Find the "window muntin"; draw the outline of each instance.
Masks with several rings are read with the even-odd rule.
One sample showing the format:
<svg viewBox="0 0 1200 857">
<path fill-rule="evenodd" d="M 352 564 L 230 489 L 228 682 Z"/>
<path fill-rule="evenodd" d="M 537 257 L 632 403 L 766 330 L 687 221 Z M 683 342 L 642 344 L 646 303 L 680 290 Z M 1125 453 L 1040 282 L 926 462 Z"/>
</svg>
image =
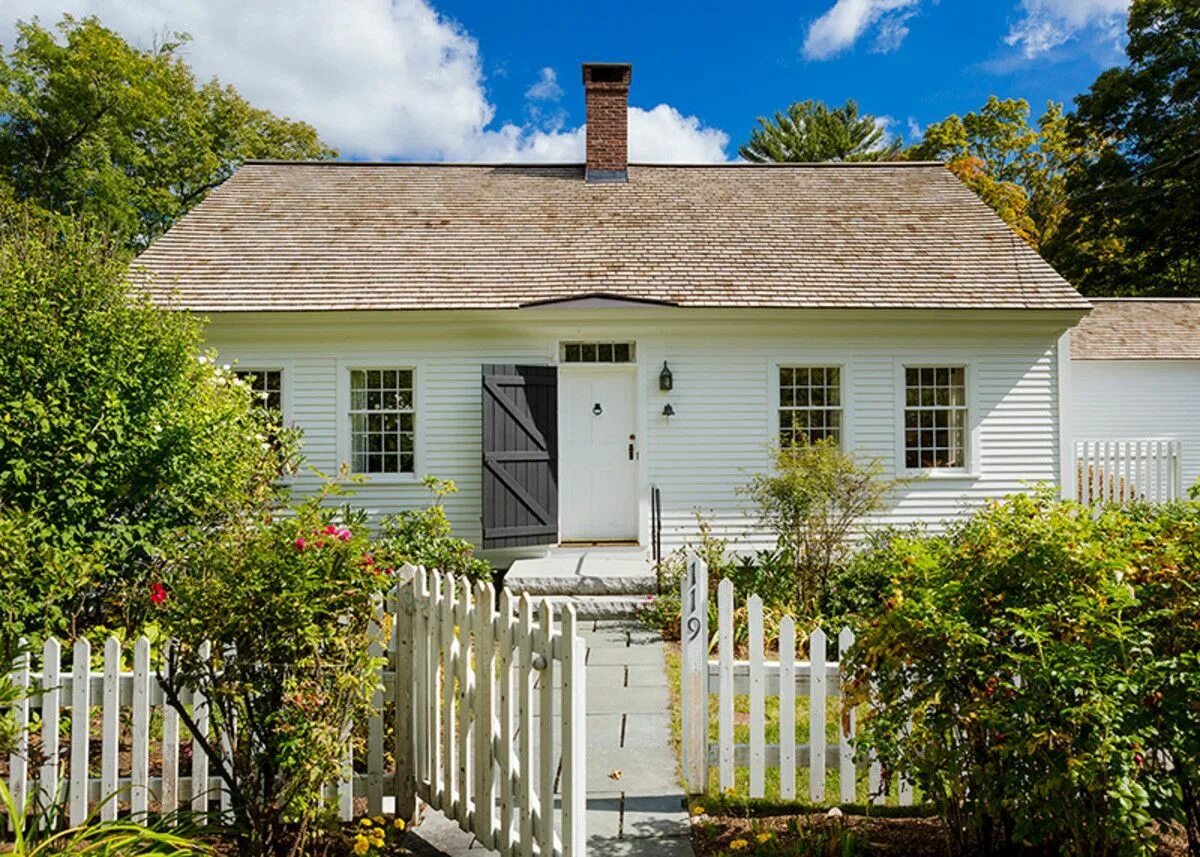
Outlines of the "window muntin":
<svg viewBox="0 0 1200 857">
<path fill-rule="evenodd" d="M 278 415 L 282 415 L 282 370 L 237 370 L 236 376 L 248 384 L 264 408 Z"/>
<path fill-rule="evenodd" d="M 904 448 L 906 468 L 913 470 L 936 469 L 961 469 L 966 467 L 968 411 L 966 393 L 966 369 L 962 366 L 918 366 L 905 368 Z"/>
<path fill-rule="evenodd" d="M 386 369 L 355 369 L 350 371 L 350 400 L 351 468 L 353 473 L 374 474 L 411 474 L 415 472 L 415 419 L 413 369 L 390 368 Z"/>
<path fill-rule="evenodd" d="M 842 426 L 841 371 L 838 366 L 780 366 L 779 371 L 779 442 L 782 447 L 831 439 L 836 443 L 841 444 Z"/>
<path fill-rule="evenodd" d="M 561 361 L 565 363 L 629 363 L 634 362 L 635 354 L 634 342 L 564 342 L 561 346 Z"/>
</svg>

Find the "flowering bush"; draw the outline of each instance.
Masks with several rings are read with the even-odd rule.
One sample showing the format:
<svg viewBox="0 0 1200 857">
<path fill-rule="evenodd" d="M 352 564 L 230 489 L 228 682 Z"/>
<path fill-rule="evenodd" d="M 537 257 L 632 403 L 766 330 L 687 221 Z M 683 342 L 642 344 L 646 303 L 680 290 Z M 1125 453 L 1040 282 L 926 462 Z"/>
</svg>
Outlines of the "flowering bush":
<svg viewBox="0 0 1200 857">
<path fill-rule="evenodd" d="M 851 658 L 851 704 L 866 702 L 871 710 L 860 721 L 859 751 L 873 750 L 892 775 L 905 775 L 945 817 L 955 854 L 1004 854 L 1028 846 L 1080 856 L 1152 852 L 1153 821 L 1187 821 L 1196 853 L 1197 717 L 1200 712 L 1200 673 L 1195 655 L 1200 639 L 1200 505 L 1112 508 L 1095 517 L 1091 509 L 1040 492 L 994 503 L 936 538 L 902 532 L 877 542 L 865 560 L 890 581 L 885 594 L 864 616 Z"/>
<path fill-rule="evenodd" d="M 404 838 L 406 825 L 403 819 L 396 818 L 389 822 L 383 817 L 368 818 L 364 817 L 360 821 L 353 837 L 352 853 L 361 857 L 379 857 L 386 854 L 406 854 L 411 853 L 406 849 L 401 849 L 400 844 Z"/>
<path fill-rule="evenodd" d="M 291 509 L 289 514 L 263 513 L 247 516 L 187 545 L 179 562 L 145 594 L 166 634 L 177 641 L 167 657 L 166 698 L 191 729 L 192 713 L 184 703 L 183 690 L 203 693 L 212 703 L 212 735 L 202 742 L 213 769 L 230 790 L 233 812 L 247 852 L 270 853 L 284 840 L 302 843 L 316 816 L 321 785 L 339 776 L 353 718 L 365 719 L 377 681 L 378 660 L 369 654 L 376 597 L 392 585 L 391 570 L 374 560 L 363 515 L 348 508 L 330 509 L 323 494 Z M 232 749 L 227 758 L 220 750 L 224 744 Z"/>
</svg>

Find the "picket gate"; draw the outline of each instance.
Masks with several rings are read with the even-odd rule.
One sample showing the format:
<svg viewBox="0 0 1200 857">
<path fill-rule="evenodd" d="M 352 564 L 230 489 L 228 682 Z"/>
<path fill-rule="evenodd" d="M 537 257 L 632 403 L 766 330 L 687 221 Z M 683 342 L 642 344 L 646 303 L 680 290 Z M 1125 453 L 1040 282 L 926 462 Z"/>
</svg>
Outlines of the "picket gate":
<svg viewBox="0 0 1200 857">
<path fill-rule="evenodd" d="M 418 572 L 414 582 L 416 596 L 413 701 L 419 742 L 415 750 L 417 791 L 421 798 L 474 834 L 483 846 L 505 855 L 581 857 L 585 854 L 585 642 L 578 634 L 575 610 L 567 605 L 558 624 L 547 601 L 536 606 L 526 593 L 517 600 L 506 588 L 497 596 L 491 584 L 472 584 L 443 574 Z M 562 799 L 556 814 L 556 793 Z"/>
<path fill-rule="evenodd" d="M 1182 496 L 1181 444 L 1179 440 L 1156 439 L 1133 439 L 1129 440 L 1081 441 L 1075 442 L 1076 473 L 1076 500 L 1086 504 L 1123 504 L 1137 501 L 1159 503 L 1177 500 Z"/>
<path fill-rule="evenodd" d="M 417 795 L 504 855 L 583 857 L 585 850 L 585 647 L 573 609 L 567 606 L 558 624 L 545 602 L 535 611 L 532 601 L 492 587 L 406 565 L 399 573 L 403 582 L 378 604 L 375 627 L 391 629 L 386 640 L 372 644 L 373 653 L 384 658 L 365 731 L 365 758 L 358 765 L 348 750 L 341 777 L 325 786 L 323 799 L 336 806 L 341 819 L 389 813 L 411 820 Z M 53 638 L 46 641 L 35 663 L 31 652 L 21 655 L 11 676 L 19 687 L 36 691 L 14 706 L 20 742 L 9 760 L 8 788 L 19 806 L 35 795 L 43 806 L 65 803 L 65 822 L 74 825 L 127 813 L 137 817 L 187 810 L 227 814 L 230 796 L 198 743 L 182 733 L 179 714 L 167 703 L 157 669 L 149 639 L 137 638 L 129 652 L 115 636 L 104 642 L 100 669 L 94 668 L 92 645 L 83 638 L 68 647 Z M 199 729 L 211 729 L 206 700 L 183 693 Z M 40 765 L 31 765 L 29 724 L 39 711 Z M 392 765 L 388 765 L 385 743 L 390 725 Z M 150 766 L 153 749 L 160 761 Z M 59 739 L 65 721 L 66 741 Z"/>
<path fill-rule="evenodd" d="M 838 660 L 827 660 L 829 637 L 820 627 L 808 633 L 806 660 L 797 658 L 797 628 L 791 616 L 779 621 L 778 659 L 767 660 L 762 601 L 755 593 L 747 597 L 748 660 L 734 659 L 734 585 L 727 578 L 718 585 L 717 658 L 709 659 L 710 646 L 707 569 L 702 559 L 691 557 L 681 587 L 681 680 L 683 772 L 689 794 L 703 794 L 709 790 L 710 767 L 717 768 L 717 786 L 722 794 L 737 789 L 736 769 L 748 768 L 748 797 L 765 797 L 768 770 L 777 772 L 779 796 L 783 799 L 796 799 L 797 769 L 808 768 L 809 801 L 815 804 L 856 802 L 858 781 L 866 775 L 870 802 L 881 805 L 889 799 L 878 762 L 859 767 L 852 742 L 856 727 L 854 711 L 843 718 L 840 703 L 843 680 L 840 658 L 854 643 L 853 631 L 844 627 L 836 636 Z M 738 696 L 748 696 L 748 743 L 735 743 L 735 703 Z M 808 696 L 808 743 L 796 742 L 796 695 Z M 768 744 L 766 702 L 771 697 L 779 698 L 778 743 Z M 895 789 L 895 801 L 904 807 L 913 803 L 912 786 L 901 778 Z M 717 697 L 717 740 L 710 740 L 709 706 L 712 695 Z M 836 800 L 826 792 L 827 772 L 836 770 L 840 776 Z M 837 723 L 838 741 L 827 742 L 827 724 Z"/>
</svg>

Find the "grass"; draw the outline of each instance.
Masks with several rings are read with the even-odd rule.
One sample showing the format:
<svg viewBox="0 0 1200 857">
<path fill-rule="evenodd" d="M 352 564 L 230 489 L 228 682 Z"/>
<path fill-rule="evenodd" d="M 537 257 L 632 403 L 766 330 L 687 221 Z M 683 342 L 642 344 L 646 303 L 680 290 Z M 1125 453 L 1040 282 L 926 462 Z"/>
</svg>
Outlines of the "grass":
<svg viewBox="0 0 1200 857">
<path fill-rule="evenodd" d="M 825 780 L 825 801 L 817 804 L 804 799 L 809 793 L 809 771 L 807 766 L 797 764 L 795 792 L 799 799 L 782 799 L 780 793 L 780 770 L 771 768 L 766 769 L 764 796 L 753 801 L 757 804 L 790 808 L 786 811 L 808 811 L 835 806 L 840 793 L 840 773 L 837 768 L 827 769 Z M 668 644 L 666 659 L 671 709 L 670 727 L 677 760 L 681 750 L 681 703 L 679 695 L 681 663 L 679 644 Z M 749 791 L 749 767 L 735 767 L 734 795 L 722 795 L 718 782 L 718 770 L 713 766 L 709 772 L 709 781 L 705 809 L 711 813 L 713 807 L 727 802 L 741 806 L 747 803 Z M 737 695 L 734 701 L 734 744 L 748 744 L 750 739 L 749 712 L 749 695 Z M 766 720 L 765 743 L 769 745 L 780 743 L 780 698 L 767 695 L 764 701 Z M 809 743 L 809 698 L 798 694 L 795 703 L 795 738 L 797 745 Z M 826 745 L 832 747 L 840 743 L 840 716 L 835 698 L 826 708 Z M 869 803 L 870 797 L 865 769 L 859 767 L 856 778 L 854 803 L 841 806 L 844 810 Z M 718 739 L 718 700 L 715 695 L 709 697 L 709 741 L 714 744 Z M 917 808 L 899 807 L 894 785 L 883 807 L 871 806 L 871 815 L 889 806 L 915 814 L 924 814 Z M 914 802 L 919 801 L 919 795 L 914 795 Z"/>
</svg>

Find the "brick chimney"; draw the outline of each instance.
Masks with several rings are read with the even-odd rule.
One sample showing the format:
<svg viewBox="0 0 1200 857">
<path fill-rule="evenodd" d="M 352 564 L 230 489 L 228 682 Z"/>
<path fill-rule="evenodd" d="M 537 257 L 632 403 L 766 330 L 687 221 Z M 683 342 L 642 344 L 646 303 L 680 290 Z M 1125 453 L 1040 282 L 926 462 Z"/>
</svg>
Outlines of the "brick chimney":
<svg viewBox="0 0 1200 857">
<path fill-rule="evenodd" d="M 628 95 L 631 78 L 631 65 L 622 63 L 585 63 L 582 68 L 586 103 L 586 166 L 585 177 L 588 182 L 623 182 L 627 180 L 628 155 Z"/>
</svg>

